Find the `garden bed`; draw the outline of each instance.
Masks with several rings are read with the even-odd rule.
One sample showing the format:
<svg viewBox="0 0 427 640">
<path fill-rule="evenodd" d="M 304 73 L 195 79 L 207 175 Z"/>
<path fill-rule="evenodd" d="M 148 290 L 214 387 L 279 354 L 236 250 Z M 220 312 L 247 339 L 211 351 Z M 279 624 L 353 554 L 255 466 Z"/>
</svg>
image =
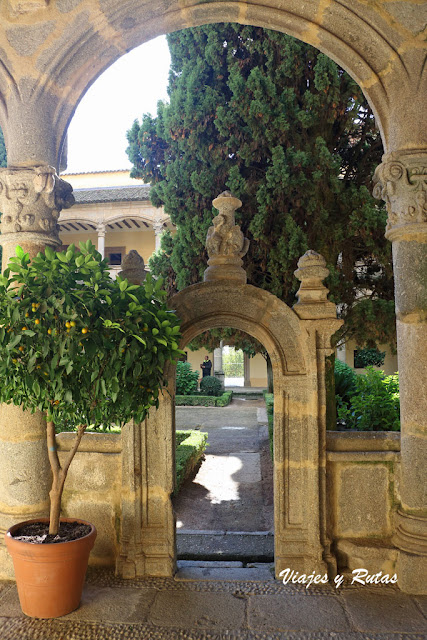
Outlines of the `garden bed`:
<svg viewBox="0 0 427 640">
<path fill-rule="evenodd" d="M 208 433 L 196 430 L 177 430 L 176 435 L 176 483 L 174 495 L 178 494 L 182 485 L 187 478 L 191 477 L 197 467 L 203 458 L 207 443 Z"/>
<path fill-rule="evenodd" d="M 207 396 L 199 394 L 189 395 L 176 395 L 175 400 L 176 406 L 199 406 L 224 407 L 230 404 L 233 393 L 232 391 L 228 391 L 219 396 Z"/>
</svg>

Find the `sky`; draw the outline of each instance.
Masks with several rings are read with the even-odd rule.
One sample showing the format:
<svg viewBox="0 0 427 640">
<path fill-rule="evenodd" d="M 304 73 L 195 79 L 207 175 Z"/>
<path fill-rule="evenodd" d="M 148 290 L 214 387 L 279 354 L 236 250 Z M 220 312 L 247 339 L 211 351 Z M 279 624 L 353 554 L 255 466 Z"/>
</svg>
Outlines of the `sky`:
<svg viewBox="0 0 427 640">
<path fill-rule="evenodd" d="M 104 72 L 89 89 L 78 106 L 68 129 L 68 164 L 66 172 L 71 173 L 120 169 L 130 169 L 131 165 L 125 151 L 127 146 L 126 133 L 136 118 L 140 121 L 144 113 L 155 115 L 158 100 L 167 100 L 167 84 L 170 61 L 170 55 L 165 36 L 160 36 L 140 46 L 123 56 Z"/>
</svg>

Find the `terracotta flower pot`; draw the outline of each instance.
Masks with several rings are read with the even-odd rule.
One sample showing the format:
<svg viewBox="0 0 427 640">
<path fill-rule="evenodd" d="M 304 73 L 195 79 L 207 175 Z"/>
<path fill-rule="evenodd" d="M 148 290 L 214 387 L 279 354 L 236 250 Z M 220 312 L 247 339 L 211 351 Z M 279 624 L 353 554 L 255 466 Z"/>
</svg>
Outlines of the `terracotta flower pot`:
<svg viewBox="0 0 427 640">
<path fill-rule="evenodd" d="M 5 534 L 6 546 L 13 559 L 17 587 L 22 611 L 29 616 L 39 618 L 53 618 L 65 615 L 76 609 L 80 602 L 90 551 L 93 547 L 97 532 L 94 526 L 84 521 L 70 518 L 61 518 L 61 522 L 78 522 L 92 526 L 89 534 L 76 540 L 51 544 L 37 544 L 16 540 L 12 534 L 23 525 L 34 522 L 48 522 L 47 518 L 39 518 L 14 525 Z"/>
</svg>

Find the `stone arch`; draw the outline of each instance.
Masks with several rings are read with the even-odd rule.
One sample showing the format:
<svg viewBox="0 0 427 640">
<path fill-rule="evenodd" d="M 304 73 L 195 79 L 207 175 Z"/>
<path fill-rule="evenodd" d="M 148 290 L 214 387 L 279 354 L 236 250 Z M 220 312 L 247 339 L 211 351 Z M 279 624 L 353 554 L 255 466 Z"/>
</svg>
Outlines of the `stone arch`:
<svg viewBox="0 0 427 640">
<path fill-rule="evenodd" d="M 22 27 L 17 23 L 12 1 L 10 10 L 4 10 L 5 34 L 4 43 L 0 32 L 0 43 L 5 53 L 0 64 L 0 93 L 5 97 L 0 102 L 0 121 L 5 134 L 11 164 L 45 162 L 57 167 L 65 134 L 76 107 L 85 92 L 102 72 L 124 53 L 158 35 L 189 27 L 216 22 L 230 21 L 263 27 L 287 33 L 318 48 L 346 69 L 361 87 L 375 112 L 386 151 L 402 146 L 409 148 L 408 140 L 402 145 L 401 132 L 390 126 L 390 119 L 397 119 L 403 103 L 407 113 L 415 114 L 420 107 L 425 86 L 422 81 L 423 53 L 421 44 L 422 20 L 409 20 L 397 9 L 380 2 L 367 6 L 363 0 L 356 0 L 350 5 L 334 0 L 323 3 L 318 0 L 308 0 L 304 3 L 288 2 L 285 9 L 279 0 L 269 0 L 261 6 L 248 2 L 227 1 L 223 2 L 190 3 L 185 6 L 174 0 L 168 5 L 149 6 L 142 0 L 126 0 L 119 5 L 109 0 L 99 3 L 83 0 L 69 7 L 52 2 L 34 14 L 34 24 L 40 28 L 40 35 L 28 40 L 28 52 L 25 46 L 27 22 Z M 412 135 L 413 146 L 417 148 L 422 131 L 416 128 L 413 135 L 406 128 L 404 136 Z M 23 131 L 41 130 L 20 140 L 15 131 Z M 47 38 L 42 34 L 47 30 L 51 35 Z"/>
<path fill-rule="evenodd" d="M 324 418 L 325 407 L 321 398 L 325 383 L 321 363 L 324 358 L 325 344 L 341 322 L 331 317 L 327 320 L 328 328 L 324 327 L 325 318 L 335 306 L 325 300 L 328 311 L 322 314 L 323 303 L 317 303 L 317 319 L 301 319 L 297 313 L 273 295 L 250 285 L 214 280 L 190 286 L 171 298 L 169 304 L 181 320 L 181 348 L 201 332 L 217 327 L 231 327 L 245 331 L 263 344 L 269 353 L 272 362 L 275 389 L 274 437 L 275 576 L 288 567 L 300 571 L 326 573 L 331 563 L 330 544 L 327 539 L 324 514 L 325 490 L 322 475 L 324 471 L 324 442 L 318 434 L 325 429 Z M 134 483 L 133 469 L 141 466 L 143 471 L 140 491 L 142 532 L 138 545 L 129 544 L 130 536 L 126 534 L 126 518 L 122 520 L 122 546 L 116 569 L 123 575 L 172 576 L 176 565 L 175 524 L 170 495 L 174 489 L 175 367 L 169 370 L 167 387 L 161 397 L 159 409 L 151 412 L 143 427 L 142 435 L 136 437 L 139 461 L 135 464 L 131 447 L 124 446 L 125 455 L 130 455 L 128 475 Z"/>
</svg>

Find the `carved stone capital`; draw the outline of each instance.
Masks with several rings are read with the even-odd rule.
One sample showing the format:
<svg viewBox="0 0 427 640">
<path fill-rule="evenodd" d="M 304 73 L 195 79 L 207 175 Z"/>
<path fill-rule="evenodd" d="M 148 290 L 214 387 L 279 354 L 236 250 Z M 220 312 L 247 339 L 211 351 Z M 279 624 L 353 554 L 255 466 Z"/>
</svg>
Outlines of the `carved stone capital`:
<svg viewBox="0 0 427 640">
<path fill-rule="evenodd" d="M 142 284 L 146 277 L 145 265 L 143 259 L 136 250 L 132 250 L 123 258 L 122 265 L 122 271 L 120 271 L 118 275 L 123 278 L 126 278 L 131 284 Z"/>
<path fill-rule="evenodd" d="M 165 230 L 164 223 L 158 218 L 154 220 L 153 225 L 153 229 L 155 233 L 156 236 L 161 235 Z"/>
<path fill-rule="evenodd" d="M 242 202 L 237 198 L 233 197 L 231 193 L 226 191 L 219 195 L 211 204 L 220 212 L 213 220 L 213 225 L 208 230 L 206 241 L 206 248 L 209 256 L 208 267 L 204 274 L 204 281 L 225 280 L 245 284 L 247 280 L 246 273 L 242 267 L 242 257 L 247 253 L 249 246 L 249 240 L 244 237 L 239 225 L 235 225 L 235 210 L 241 206 Z"/>
<path fill-rule="evenodd" d="M 399 239 L 407 235 L 422 234 L 427 234 L 427 152 L 393 152 L 383 156 L 383 161 L 377 168 L 374 175 L 374 185 L 373 196 L 379 199 L 383 199 L 386 203 L 388 218 L 385 236 L 390 240 Z"/>
<path fill-rule="evenodd" d="M 63 208 L 69 208 L 75 203 L 71 185 L 57 176 L 54 168 L 47 165 L 32 167 L 11 167 L 0 169 L 0 210 L 3 214 L 1 221 L 1 232 L 3 240 L 7 242 L 14 241 L 18 244 L 31 233 L 31 241 L 53 246 L 61 244 L 58 233 L 58 220 L 60 212 Z"/>
</svg>

